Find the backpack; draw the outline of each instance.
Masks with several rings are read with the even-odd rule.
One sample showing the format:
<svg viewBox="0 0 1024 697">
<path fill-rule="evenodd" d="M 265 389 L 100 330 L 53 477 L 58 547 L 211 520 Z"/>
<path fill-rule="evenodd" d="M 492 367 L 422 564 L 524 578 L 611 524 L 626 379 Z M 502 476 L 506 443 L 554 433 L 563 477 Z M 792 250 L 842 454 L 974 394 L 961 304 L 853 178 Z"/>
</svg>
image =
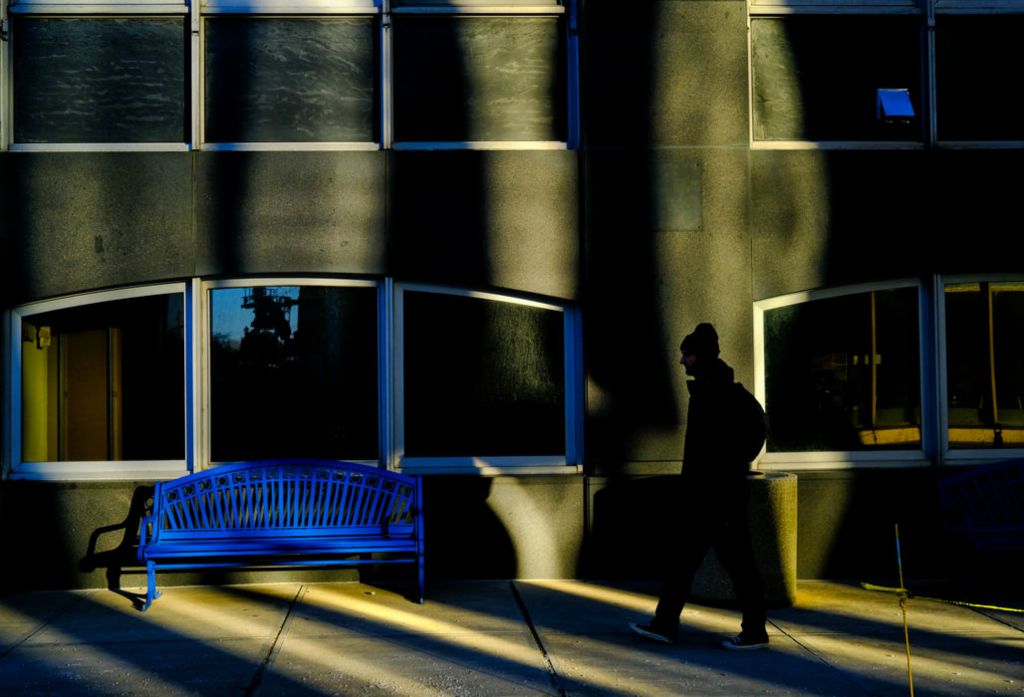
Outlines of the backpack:
<svg viewBox="0 0 1024 697">
<path fill-rule="evenodd" d="M 736 445 L 739 455 L 744 462 L 752 462 L 757 458 L 765 444 L 768 432 L 766 415 L 759 401 L 741 383 L 737 382 L 733 384 L 733 410 L 736 420 Z"/>
</svg>

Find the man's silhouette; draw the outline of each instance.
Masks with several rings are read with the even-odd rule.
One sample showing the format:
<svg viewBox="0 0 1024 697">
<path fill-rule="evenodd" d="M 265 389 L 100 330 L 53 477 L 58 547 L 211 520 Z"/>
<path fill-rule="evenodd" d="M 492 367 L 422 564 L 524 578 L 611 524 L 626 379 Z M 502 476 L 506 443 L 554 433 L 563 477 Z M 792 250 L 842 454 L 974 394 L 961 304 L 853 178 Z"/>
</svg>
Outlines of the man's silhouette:
<svg viewBox="0 0 1024 697">
<path fill-rule="evenodd" d="M 680 503 L 679 545 L 671 554 L 668 571 L 654 618 L 647 624 L 630 623 L 632 629 L 648 638 L 671 643 L 676 639 L 681 613 L 690 592 L 694 577 L 709 549 L 713 549 L 732 582 L 743 616 L 741 633 L 722 644 L 725 648 L 743 650 L 767 648 L 768 640 L 762 580 L 755 561 L 747 516 L 748 484 L 747 476 L 751 462 L 757 458 L 765 442 L 766 432 L 764 413 L 754 397 L 734 379 L 734 370 L 719 358 L 718 334 L 710 323 L 701 323 L 681 342 L 681 362 L 688 376 L 689 400 L 682 474 L 682 497 Z"/>
</svg>

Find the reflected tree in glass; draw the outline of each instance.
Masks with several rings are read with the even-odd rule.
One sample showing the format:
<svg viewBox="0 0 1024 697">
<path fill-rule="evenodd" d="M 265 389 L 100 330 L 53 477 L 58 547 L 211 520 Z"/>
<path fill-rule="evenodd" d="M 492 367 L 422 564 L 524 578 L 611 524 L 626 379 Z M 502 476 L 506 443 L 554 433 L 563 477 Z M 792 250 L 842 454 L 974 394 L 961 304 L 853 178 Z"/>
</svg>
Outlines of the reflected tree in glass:
<svg viewBox="0 0 1024 697">
<path fill-rule="evenodd" d="M 379 458 L 376 288 L 308 287 L 261 287 L 216 289 L 211 292 L 211 458 L 215 461 L 293 457 L 370 460 Z"/>
</svg>

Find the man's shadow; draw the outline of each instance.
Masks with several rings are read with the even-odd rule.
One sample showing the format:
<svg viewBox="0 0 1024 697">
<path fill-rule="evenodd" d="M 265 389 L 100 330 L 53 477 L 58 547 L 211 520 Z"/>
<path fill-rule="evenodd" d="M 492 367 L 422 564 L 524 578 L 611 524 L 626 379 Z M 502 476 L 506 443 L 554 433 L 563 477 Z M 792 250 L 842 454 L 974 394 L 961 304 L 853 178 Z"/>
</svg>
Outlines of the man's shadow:
<svg viewBox="0 0 1024 697">
<path fill-rule="evenodd" d="M 108 589 L 130 599 L 136 608 L 141 608 L 145 600 L 145 594 L 126 591 L 121 588 L 121 576 L 125 567 L 138 567 L 137 553 L 140 525 L 143 517 L 151 510 L 154 486 L 139 486 L 134 490 L 126 518 L 121 523 L 97 528 L 90 536 L 85 556 L 79 561 L 79 570 L 85 572 L 93 572 L 100 568 L 105 568 Z M 113 535 L 122 532 L 120 542 L 110 550 L 96 551 L 102 537 Z"/>
</svg>

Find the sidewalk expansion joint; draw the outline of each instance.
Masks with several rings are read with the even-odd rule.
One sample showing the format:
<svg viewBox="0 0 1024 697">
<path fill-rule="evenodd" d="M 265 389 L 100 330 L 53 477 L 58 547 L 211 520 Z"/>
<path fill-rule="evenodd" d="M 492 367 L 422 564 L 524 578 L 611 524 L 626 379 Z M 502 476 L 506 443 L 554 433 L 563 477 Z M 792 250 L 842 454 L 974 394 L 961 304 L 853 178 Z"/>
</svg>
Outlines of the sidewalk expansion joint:
<svg viewBox="0 0 1024 697">
<path fill-rule="evenodd" d="M 293 613 L 296 607 L 309 589 L 306 584 L 302 584 L 291 601 L 285 616 L 278 631 L 248 686 L 243 693 L 244 697 L 252 697 L 259 689 L 267 669 L 271 665 L 278 654 L 284 638 L 287 633 Z"/>
<path fill-rule="evenodd" d="M 515 581 L 510 581 L 509 583 L 512 594 L 525 622 L 529 629 L 536 645 L 541 654 L 546 666 L 550 682 L 559 697 L 567 697 L 567 693 L 561 682 L 550 657 L 538 632 L 523 598 L 519 592 Z"/>
<path fill-rule="evenodd" d="M 855 677 L 851 672 L 832 662 L 823 654 L 817 651 L 786 630 L 781 626 L 770 620 L 768 621 L 773 627 L 790 640 L 798 647 L 812 656 L 824 666 L 839 675 L 845 680 L 857 688 L 866 695 L 874 695 L 877 693 L 872 692 Z"/>
</svg>

